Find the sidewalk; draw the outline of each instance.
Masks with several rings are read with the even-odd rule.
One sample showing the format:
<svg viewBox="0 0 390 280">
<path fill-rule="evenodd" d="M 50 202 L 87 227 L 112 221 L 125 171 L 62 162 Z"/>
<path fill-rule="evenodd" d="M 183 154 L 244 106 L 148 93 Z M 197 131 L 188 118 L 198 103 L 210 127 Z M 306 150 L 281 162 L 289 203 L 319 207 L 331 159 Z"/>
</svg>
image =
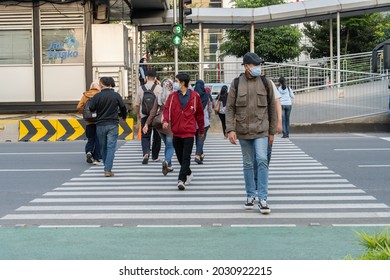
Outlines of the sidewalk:
<svg viewBox="0 0 390 280">
<path fill-rule="evenodd" d="M 314 226 L 310 227 L 281 227 L 247 228 L 210 227 L 194 228 L 57 228 L 0 228 L 0 259 L 19 260 L 23 259 L 46 260 L 66 260 L 70 259 L 81 260 L 97 259 L 102 260 L 119 260 L 123 259 L 142 260 L 171 260 L 175 259 L 186 260 L 253 260 L 257 259 L 272 260 L 341 260 L 348 256 L 357 257 L 363 252 L 364 248 L 358 244 L 359 239 L 356 235 L 356 231 L 369 233 L 383 231 L 383 227 L 327 227 Z"/>
</svg>

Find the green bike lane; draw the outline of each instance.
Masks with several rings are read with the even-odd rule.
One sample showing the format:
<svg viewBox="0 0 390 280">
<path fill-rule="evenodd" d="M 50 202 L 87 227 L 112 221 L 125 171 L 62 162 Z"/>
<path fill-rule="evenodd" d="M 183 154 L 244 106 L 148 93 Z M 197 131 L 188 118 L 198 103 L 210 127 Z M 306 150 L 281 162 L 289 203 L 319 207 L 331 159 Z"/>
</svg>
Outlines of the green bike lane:
<svg viewBox="0 0 390 280">
<path fill-rule="evenodd" d="M 349 255 L 356 258 L 365 250 L 359 243 L 359 238 L 355 232 L 363 232 L 370 233 L 383 231 L 384 227 L 338 227 L 308 226 L 306 227 L 275 227 L 253 228 L 210 227 L 194 228 L 140 228 L 132 227 L 70 228 L 0 228 L 0 259 L 5 260 L 177 260 L 262 260 L 340 260 Z"/>
</svg>

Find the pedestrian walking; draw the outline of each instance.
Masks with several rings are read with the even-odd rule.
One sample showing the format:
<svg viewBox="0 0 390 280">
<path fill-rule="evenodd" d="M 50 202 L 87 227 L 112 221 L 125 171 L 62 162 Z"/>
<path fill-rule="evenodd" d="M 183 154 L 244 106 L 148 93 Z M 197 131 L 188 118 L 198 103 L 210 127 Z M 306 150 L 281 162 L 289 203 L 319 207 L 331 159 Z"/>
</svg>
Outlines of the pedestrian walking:
<svg viewBox="0 0 390 280">
<path fill-rule="evenodd" d="M 147 73 L 147 80 L 146 84 L 139 87 L 135 99 L 135 111 L 138 117 L 141 121 L 141 128 L 142 130 L 141 141 L 143 156 L 142 164 L 148 164 L 150 153 L 151 138 L 153 139 L 152 144 L 152 161 L 160 161 L 159 157 L 159 153 L 161 148 L 161 140 L 160 136 L 158 132 L 154 127 L 148 126 L 148 130 L 144 133 L 143 129 L 154 105 L 157 96 L 162 90 L 161 86 L 156 82 L 156 78 L 157 74 L 154 69 L 150 69 Z"/>
<path fill-rule="evenodd" d="M 146 77 L 148 68 L 146 64 L 147 63 L 146 58 L 141 58 L 139 62 L 140 63 L 139 68 L 139 78 L 140 84 L 141 86 L 145 84 L 147 81 Z"/>
<path fill-rule="evenodd" d="M 87 138 L 87 142 L 85 146 L 86 162 L 91 164 L 98 165 L 102 164 L 100 160 L 101 159 L 99 143 L 96 131 L 96 121 L 85 120 L 86 125 L 85 132 Z M 100 87 L 98 82 L 92 82 L 89 90 L 84 92 L 77 106 L 78 113 L 82 113 L 87 102 L 96 94 L 100 91 Z"/>
<path fill-rule="evenodd" d="M 168 96 L 163 113 L 163 128 L 167 128 L 170 123 L 173 135 L 173 143 L 177 158 L 181 166 L 178 178 L 178 182 L 177 186 L 179 190 L 185 190 L 185 184 L 189 185 L 193 178 L 193 174 L 190 168 L 191 156 L 197 124 L 200 132 L 199 136 L 202 140 L 204 136 L 204 113 L 202 105 L 202 102 L 198 93 L 188 88 L 190 79 L 189 75 L 185 73 L 180 73 L 175 76 L 174 92 Z"/>
<path fill-rule="evenodd" d="M 204 156 L 204 152 L 203 148 L 207 136 L 207 132 L 210 127 L 210 121 L 212 113 L 212 102 L 211 95 L 206 91 L 204 81 L 202 80 L 197 80 L 195 84 L 194 91 L 196 91 L 199 95 L 202 103 L 202 107 L 204 112 L 204 134 L 201 140 L 200 131 L 198 125 L 195 136 L 196 152 L 194 161 L 199 164 L 203 164 Z"/>
<path fill-rule="evenodd" d="M 173 81 L 169 79 L 165 79 L 162 84 L 162 91 L 158 95 L 151 112 L 147 120 L 143 129 L 144 134 L 148 132 L 149 126 L 154 122 L 152 121 L 159 118 L 158 122 L 162 122 L 162 113 L 168 97 L 173 91 Z M 164 158 L 162 165 L 162 172 L 164 176 L 173 171 L 172 163 L 172 159 L 174 152 L 173 141 L 173 137 L 172 130 L 169 124 L 167 128 L 160 127 L 156 127 L 159 134 L 165 145 Z"/>
<path fill-rule="evenodd" d="M 236 144 L 238 139 L 240 144 L 243 158 L 243 171 L 247 196 L 246 202 L 244 206 L 245 209 L 253 209 L 256 198 L 256 188 L 254 176 L 254 164 L 257 160 L 257 175 L 258 173 L 257 188 L 258 206 L 261 213 L 266 214 L 271 212 L 270 208 L 267 202 L 268 196 L 268 178 L 269 172 L 268 168 L 267 151 L 268 144 L 273 142 L 274 136 L 276 132 L 276 112 L 274 94 L 272 86 L 270 82 L 265 76 L 261 76 L 261 59 L 257 54 L 249 52 L 244 55 L 243 62 L 245 73 L 232 81 L 227 100 L 226 115 L 226 129 L 229 139 L 232 144 Z"/>
<path fill-rule="evenodd" d="M 118 127 L 119 121 L 118 117 L 121 117 L 125 122 L 127 111 L 122 98 L 119 94 L 112 89 L 115 87 L 115 82 L 112 77 L 102 77 L 99 82 L 101 90 L 99 93 L 95 94 L 90 103 L 90 110 L 97 113 L 96 130 L 98 139 L 100 146 L 100 150 L 104 165 L 104 176 L 109 177 L 115 176 L 112 170 L 118 136 Z M 118 115 L 118 109 L 120 112 Z"/>
<path fill-rule="evenodd" d="M 278 89 L 279 93 L 280 93 L 281 97 L 280 101 L 282 109 L 282 120 L 283 132 L 282 138 L 289 138 L 289 137 L 290 115 L 292 110 L 292 100 L 295 96 L 292 89 L 291 88 L 287 86 L 285 77 L 280 77 L 278 81 L 280 85 Z"/>
<path fill-rule="evenodd" d="M 215 112 L 219 117 L 221 122 L 223 134 L 225 139 L 227 139 L 228 138 L 226 130 L 226 121 L 225 117 L 227 100 L 228 94 L 228 88 L 226 85 L 222 86 L 222 87 L 220 92 L 216 99 L 216 103 L 214 107 Z"/>
</svg>

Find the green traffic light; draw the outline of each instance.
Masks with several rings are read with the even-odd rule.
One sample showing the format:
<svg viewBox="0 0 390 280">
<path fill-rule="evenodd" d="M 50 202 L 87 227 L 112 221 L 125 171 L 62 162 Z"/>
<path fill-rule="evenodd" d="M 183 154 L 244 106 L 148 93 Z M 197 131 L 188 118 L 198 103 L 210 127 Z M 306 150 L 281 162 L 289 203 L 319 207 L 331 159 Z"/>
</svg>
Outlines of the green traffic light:
<svg viewBox="0 0 390 280">
<path fill-rule="evenodd" d="M 182 38 L 181 36 L 176 34 L 176 35 L 173 36 L 172 41 L 175 46 L 179 46 L 182 42 Z"/>
<path fill-rule="evenodd" d="M 173 32 L 175 34 L 181 34 L 183 31 L 183 26 L 180 24 L 177 24 L 173 25 L 172 33 Z"/>
</svg>

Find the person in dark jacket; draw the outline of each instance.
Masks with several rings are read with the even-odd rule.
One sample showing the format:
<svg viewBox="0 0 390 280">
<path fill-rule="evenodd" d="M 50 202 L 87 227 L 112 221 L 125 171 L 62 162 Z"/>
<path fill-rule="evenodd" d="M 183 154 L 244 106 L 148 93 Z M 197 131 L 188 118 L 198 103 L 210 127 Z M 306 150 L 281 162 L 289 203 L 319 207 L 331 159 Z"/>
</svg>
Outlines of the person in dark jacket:
<svg viewBox="0 0 390 280">
<path fill-rule="evenodd" d="M 176 75 L 173 93 L 169 95 L 164 107 L 163 116 L 163 128 L 167 128 L 169 123 L 170 123 L 173 136 L 173 143 L 177 158 L 181 166 L 178 179 L 178 184 L 177 186 L 179 190 L 185 190 L 185 184 L 189 184 L 193 178 L 193 174 L 190 168 L 191 157 L 194 141 L 194 136 L 196 132 L 196 124 L 199 128 L 199 136 L 201 140 L 203 140 L 205 128 L 204 127 L 204 113 L 201 99 L 198 93 L 188 88 L 190 79 L 189 75 L 185 73 L 180 73 Z"/>
<path fill-rule="evenodd" d="M 119 94 L 112 89 L 115 85 L 115 83 L 112 77 L 102 77 L 99 82 L 101 89 L 100 93 L 95 94 L 90 103 L 90 110 L 97 113 L 97 119 L 96 123 L 97 129 L 97 134 L 104 165 L 104 176 L 109 177 L 115 176 L 112 170 L 118 135 L 118 126 L 119 122 L 118 115 L 118 107 L 120 110 L 120 117 L 125 121 L 127 111 L 122 98 Z"/>
</svg>

